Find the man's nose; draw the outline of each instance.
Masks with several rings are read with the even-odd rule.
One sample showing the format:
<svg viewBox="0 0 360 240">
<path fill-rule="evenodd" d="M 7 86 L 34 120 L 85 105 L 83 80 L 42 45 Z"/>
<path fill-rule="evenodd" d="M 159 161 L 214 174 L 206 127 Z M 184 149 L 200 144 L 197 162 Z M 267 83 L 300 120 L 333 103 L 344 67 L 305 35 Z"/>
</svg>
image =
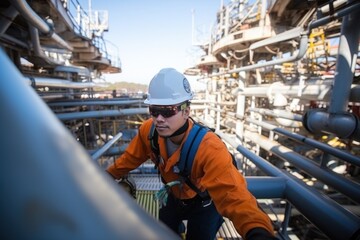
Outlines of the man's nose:
<svg viewBox="0 0 360 240">
<path fill-rule="evenodd" d="M 160 114 L 158 114 L 158 115 L 155 119 L 158 121 L 163 121 L 166 119 Z"/>
</svg>

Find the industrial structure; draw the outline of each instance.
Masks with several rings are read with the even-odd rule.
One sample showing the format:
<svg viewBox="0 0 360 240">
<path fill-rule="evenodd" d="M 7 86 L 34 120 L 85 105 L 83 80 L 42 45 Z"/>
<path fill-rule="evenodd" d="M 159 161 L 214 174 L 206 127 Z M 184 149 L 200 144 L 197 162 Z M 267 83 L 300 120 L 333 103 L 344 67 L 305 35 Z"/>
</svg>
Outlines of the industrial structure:
<svg viewBox="0 0 360 240">
<path fill-rule="evenodd" d="M 206 84 L 206 90 L 197 92 L 191 106 L 193 117 L 215 129 L 236 157 L 239 170 L 246 178 L 249 189 L 272 220 L 279 239 L 360 239 L 360 101 L 359 70 L 360 2 L 355 0 L 254 0 L 234 0 L 222 5 L 215 17 L 216 23 L 208 40 L 198 45 L 204 52 L 195 65 L 184 73 L 193 75 Z M 175 235 L 158 221 L 158 206 L 152 195 L 162 184 L 151 163 L 146 163 L 130 174 L 136 188 L 136 201 L 108 177 L 104 170 L 114 159 L 122 153 L 144 119 L 150 116 L 141 96 L 130 97 L 97 98 L 94 89 L 104 84 L 97 81 L 103 73 L 122 72 L 119 56 L 111 56 L 104 37 L 108 28 L 107 11 L 84 10 L 76 0 L 5 0 L 0 3 L 0 59 L 1 63 L 0 80 L 1 131 L 4 137 L 1 146 L 1 212 L 3 223 L 0 229 L 2 239 L 176 239 Z M 224 239 L 241 239 L 227 218 L 217 235 Z"/>
</svg>

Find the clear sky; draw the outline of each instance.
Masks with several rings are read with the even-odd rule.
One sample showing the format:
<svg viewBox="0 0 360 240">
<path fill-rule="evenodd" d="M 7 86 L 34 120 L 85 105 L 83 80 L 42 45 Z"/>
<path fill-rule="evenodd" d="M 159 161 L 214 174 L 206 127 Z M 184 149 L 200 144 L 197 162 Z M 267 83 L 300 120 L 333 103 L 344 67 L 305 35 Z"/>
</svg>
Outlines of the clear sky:
<svg viewBox="0 0 360 240">
<path fill-rule="evenodd" d="M 122 73 L 118 74 L 104 75 L 108 81 L 123 81 L 148 84 L 153 76 L 162 68 L 167 67 L 173 67 L 182 72 L 187 68 L 193 66 L 198 55 L 203 52 L 199 48 L 194 46 L 193 43 L 207 41 L 210 37 L 210 30 L 216 20 L 216 14 L 220 7 L 222 2 L 229 2 L 222 0 L 105 0 L 83 0 L 79 1 L 84 9 L 88 9 L 90 2 L 92 10 L 108 10 L 109 16 L 109 31 L 104 33 L 105 40 L 109 41 L 108 46 L 112 52 L 118 51 L 122 65 Z M 194 11 L 195 35 L 194 42 L 192 35 L 192 11 Z M 118 48 L 113 48 L 114 44 Z"/>
</svg>

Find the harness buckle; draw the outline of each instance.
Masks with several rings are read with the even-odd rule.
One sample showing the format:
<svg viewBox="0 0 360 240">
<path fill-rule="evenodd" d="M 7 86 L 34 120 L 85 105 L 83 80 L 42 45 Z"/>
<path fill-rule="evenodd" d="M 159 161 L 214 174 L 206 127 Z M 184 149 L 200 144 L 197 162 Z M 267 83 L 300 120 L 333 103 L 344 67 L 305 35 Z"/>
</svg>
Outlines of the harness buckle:
<svg viewBox="0 0 360 240">
<path fill-rule="evenodd" d="M 202 207 L 204 208 L 210 206 L 212 203 L 212 199 L 211 198 L 203 201 L 202 202 Z"/>
</svg>

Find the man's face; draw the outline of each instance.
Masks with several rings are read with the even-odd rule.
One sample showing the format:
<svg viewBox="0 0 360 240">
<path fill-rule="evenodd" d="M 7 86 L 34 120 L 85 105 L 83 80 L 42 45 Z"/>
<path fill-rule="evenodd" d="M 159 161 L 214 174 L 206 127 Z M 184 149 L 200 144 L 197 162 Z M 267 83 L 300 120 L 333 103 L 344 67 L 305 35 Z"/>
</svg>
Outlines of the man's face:
<svg viewBox="0 0 360 240">
<path fill-rule="evenodd" d="M 188 117 L 189 113 L 189 106 L 185 103 L 181 103 L 183 104 L 167 106 L 153 105 L 149 106 L 149 110 L 159 136 L 166 137 L 170 136 L 177 130 L 184 125 Z"/>
</svg>

